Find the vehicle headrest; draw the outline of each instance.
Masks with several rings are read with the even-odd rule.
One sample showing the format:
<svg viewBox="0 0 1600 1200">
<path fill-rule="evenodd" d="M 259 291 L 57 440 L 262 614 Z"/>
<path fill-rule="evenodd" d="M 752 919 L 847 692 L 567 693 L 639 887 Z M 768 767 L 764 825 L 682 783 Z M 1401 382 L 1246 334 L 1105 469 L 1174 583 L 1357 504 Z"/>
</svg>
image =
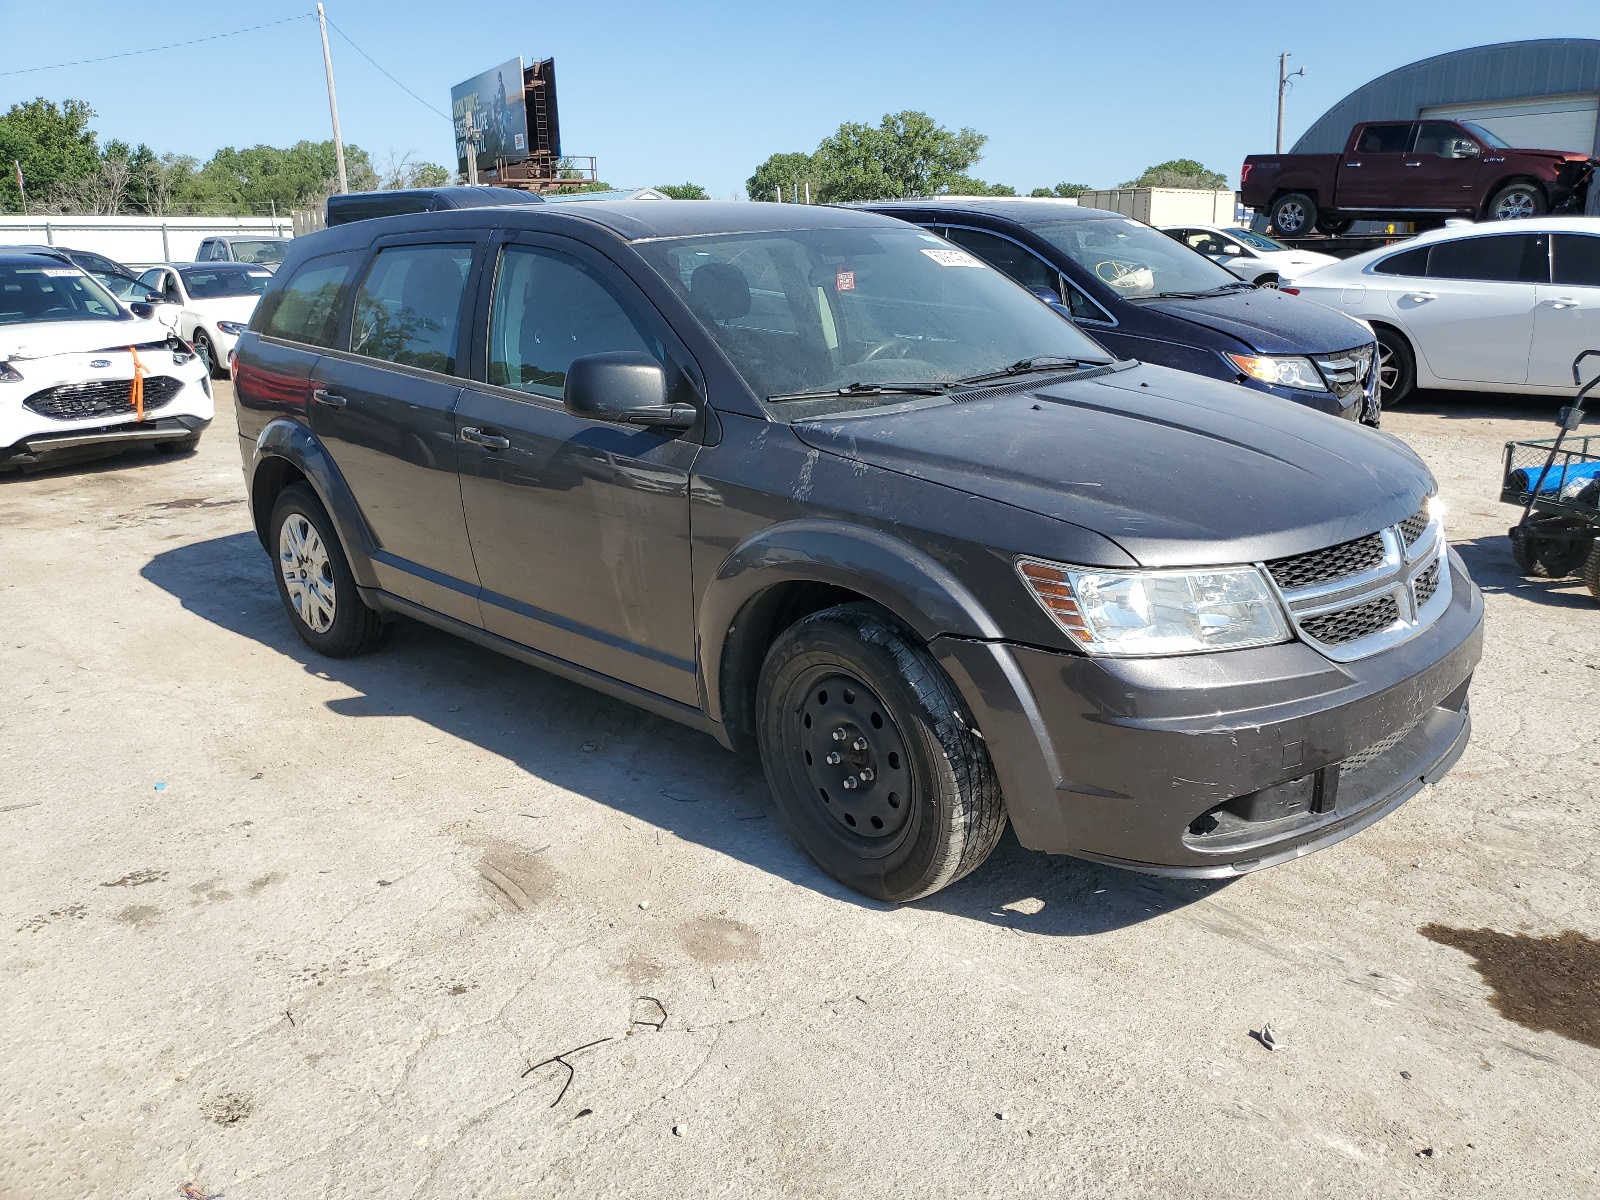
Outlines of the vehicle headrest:
<svg viewBox="0 0 1600 1200">
<path fill-rule="evenodd" d="M 744 316 L 750 311 L 751 299 L 748 281 L 738 268 L 726 263 L 707 263 L 696 268 L 691 274 L 689 288 L 691 297 L 709 318 L 716 321 L 723 321 Z"/>
</svg>

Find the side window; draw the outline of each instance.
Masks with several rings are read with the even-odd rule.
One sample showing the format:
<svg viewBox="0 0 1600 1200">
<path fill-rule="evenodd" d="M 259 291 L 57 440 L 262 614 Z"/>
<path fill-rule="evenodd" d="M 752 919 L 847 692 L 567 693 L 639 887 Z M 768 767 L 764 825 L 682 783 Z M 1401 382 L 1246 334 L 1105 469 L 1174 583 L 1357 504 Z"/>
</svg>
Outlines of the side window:
<svg viewBox="0 0 1600 1200">
<path fill-rule="evenodd" d="M 1509 282 L 1540 283 L 1548 281 L 1548 235 L 1517 234 L 1468 238 L 1436 244 L 1430 248 L 1427 275 L 1432 278 Z"/>
<path fill-rule="evenodd" d="M 1066 299 L 1072 318 L 1076 321 L 1087 321 L 1105 324 L 1109 322 L 1107 314 L 1069 281 L 1064 281 L 1067 295 Z"/>
<path fill-rule="evenodd" d="M 378 252 L 355 298 L 350 351 L 382 360 L 448 374 L 455 374 L 462 303 L 474 249 L 470 244 L 394 246 Z"/>
<path fill-rule="evenodd" d="M 153 290 L 160 291 L 163 285 L 163 272 L 157 269 L 151 269 L 144 272 L 138 277 L 140 284 Z"/>
<path fill-rule="evenodd" d="M 269 293 L 259 305 L 253 327 L 264 334 L 319 347 L 331 347 L 346 290 L 361 256 L 357 252 L 312 259 L 301 265 L 283 288 Z"/>
<path fill-rule="evenodd" d="M 661 361 L 664 353 L 644 321 L 594 272 L 576 257 L 548 249 L 511 246 L 503 251 L 494 288 L 490 321 L 488 383 L 558 399 L 562 396 L 568 367 L 578 357 L 602 352 L 629 351 L 645 353 Z"/>
<path fill-rule="evenodd" d="M 1421 277 L 1427 275 L 1428 246 L 1410 249 L 1382 260 L 1373 267 L 1374 273 L 1387 275 Z"/>
<path fill-rule="evenodd" d="M 1561 284 L 1600 287 L 1600 236 L 1557 234 L 1554 238 L 1554 283 Z"/>
<path fill-rule="evenodd" d="M 1007 239 L 990 233 L 964 228 L 950 228 L 944 231 L 948 239 L 969 250 L 1030 290 L 1044 290 L 1059 295 L 1059 271 L 1045 262 L 1029 250 Z"/>
<path fill-rule="evenodd" d="M 1410 123 L 1399 123 L 1370 126 L 1364 131 L 1355 150 L 1361 154 L 1381 153 L 1404 153 L 1407 148 L 1411 127 Z"/>
<path fill-rule="evenodd" d="M 1471 140 L 1454 124 L 1438 122 L 1422 122 L 1419 128 L 1413 151 L 1417 156 L 1425 154 L 1452 159 L 1470 157 L 1457 151 L 1458 143 Z"/>
<path fill-rule="evenodd" d="M 1199 253 L 1206 255 L 1222 255 L 1228 252 L 1229 242 L 1213 231 L 1195 230 L 1183 239 L 1185 244 Z"/>
</svg>

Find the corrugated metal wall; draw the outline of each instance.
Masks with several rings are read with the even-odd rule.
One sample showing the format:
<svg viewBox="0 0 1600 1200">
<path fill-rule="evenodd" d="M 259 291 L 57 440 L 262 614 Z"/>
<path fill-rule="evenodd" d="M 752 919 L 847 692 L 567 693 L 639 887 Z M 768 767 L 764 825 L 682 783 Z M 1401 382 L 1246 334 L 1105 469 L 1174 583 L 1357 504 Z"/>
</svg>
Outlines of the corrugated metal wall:
<svg viewBox="0 0 1600 1200">
<path fill-rule="evenodd" d="M 1549 39 L 1482 46 L 1436 56 L 1389 72 L 1351 93 L 1318 119 L 1292 148 L 1295 153 L 1336 153 L 1343 150 L 1352 125 L 1366 120 L 1413 119 L 1427 106 L 1600 92 L 1600 41 L 1587 39 Z M 1600 144 L 1593 151 L 1600 157 Z"/>
</svg>

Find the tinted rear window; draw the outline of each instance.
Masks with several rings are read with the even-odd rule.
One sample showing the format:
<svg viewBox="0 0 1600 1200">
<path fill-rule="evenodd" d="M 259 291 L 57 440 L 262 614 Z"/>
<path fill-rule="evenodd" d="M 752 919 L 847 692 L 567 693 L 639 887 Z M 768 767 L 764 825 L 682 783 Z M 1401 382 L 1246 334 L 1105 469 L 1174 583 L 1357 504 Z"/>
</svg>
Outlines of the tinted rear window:
<svg viewBox="0 0 1600 1200">
<path fill-rule="evenodd" d="M 1600 237 L 1584 235 L 1556 234 L 1554 240 L 1554 282 L 1560 284 L 1600 287 Z"/>
<path fill-rule="evenodd" d="M 1548 281 L 1548 240 L 1545 235 L 1518 234 L 1468 238 L 1436 244 L 1429 249 L 1428 277 L 1503 282 L 1539 283 Z"/>
<path fill-rule="evenodd" d="M 361 257 L 360 251 L 310 259 L 296 269 L 286 285 L 264 298 L 251 325 L 260 332 L 288 340 L 321 347 L 331 346 L 349 283 Z"/>
<path fill-rule="evenodd" d="M 1374 273 L 1390 275 L 1421 277 L 1427 274 L 1428 246 L 1410 249 L 1382 260 L 1373 267 Z"/>
<path fill-rule="evenodd" d="M 1371 126 L 1363 132 L 1356 148 L 1359 153 L 1402 153 L 1406 150 L 1411 128 L 1410 123 Z"/>
<path fill-rule="evenodd" d="M 352 198 L 330 197 L 327 204 L 327 225 L 332 226 L 355 221 L 395 215 L 433 211 L 444 206 L 428 196 L 403 195 L 379 200 L 369 197 Z"/>
</svg>

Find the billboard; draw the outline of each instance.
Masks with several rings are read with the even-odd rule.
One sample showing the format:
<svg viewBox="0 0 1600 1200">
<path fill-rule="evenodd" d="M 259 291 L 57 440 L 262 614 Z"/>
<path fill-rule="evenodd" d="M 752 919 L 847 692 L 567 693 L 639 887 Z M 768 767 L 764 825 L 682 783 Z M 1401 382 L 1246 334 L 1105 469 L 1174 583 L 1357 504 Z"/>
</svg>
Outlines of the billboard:
<svg viewBox="0 0 1600 1200">
<path fill-rule="evenodd" d="M 451 88 L 452 114 L 455 125 L 458 168 L 463 175 L 467 175 L 468 133 L 470 129 L 477 142 L 477 167 L 480 172 L 493 170 L 498 158 L 521 158 L 529 153 L 527 116 L 525 107 L 523 62 L 520 56 Z"/>
</svg>

